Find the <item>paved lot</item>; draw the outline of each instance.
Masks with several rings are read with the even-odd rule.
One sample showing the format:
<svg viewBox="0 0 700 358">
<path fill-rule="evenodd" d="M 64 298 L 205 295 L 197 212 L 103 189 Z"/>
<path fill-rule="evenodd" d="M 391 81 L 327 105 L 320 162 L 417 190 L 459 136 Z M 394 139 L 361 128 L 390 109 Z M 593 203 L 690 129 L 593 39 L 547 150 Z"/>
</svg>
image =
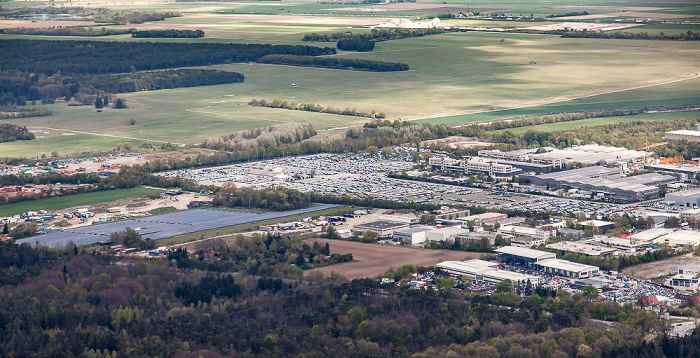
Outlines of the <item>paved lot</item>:
<svg viewBox="0 0 700 358">
<path fill-rule="evenodd" d="M 471 259 L 480 257 L 483 253 L 476 253 L 446 250 L 433 250 L 413 248 L 392 245 L 370 244 L 350 241 L 319 239 L 308 240 L 309 245 L 316 241 L 323 245 L 329 243 L 331 253 L 347 254 L 352 253 L 354 262 L 333 265 L 306 271 L 304 274 L 308 275 L 314 272 L 320 272 L 327 276 L 332 272 L 340 273 L 350 279 L 363 278 L 372 278 L 382 274 L 391 268 L 398 268 L 404 265 L 432 266 L 443 261 Z"/>
</svg>

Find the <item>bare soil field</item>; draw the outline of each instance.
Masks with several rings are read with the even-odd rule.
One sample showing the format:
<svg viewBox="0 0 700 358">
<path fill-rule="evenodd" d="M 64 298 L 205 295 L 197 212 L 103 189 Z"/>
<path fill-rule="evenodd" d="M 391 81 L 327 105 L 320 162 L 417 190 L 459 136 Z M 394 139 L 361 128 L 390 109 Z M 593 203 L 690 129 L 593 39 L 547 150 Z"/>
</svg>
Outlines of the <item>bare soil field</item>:
<svg viewBox="0 0 700 358">
<path fill-rule="evenodd" d="M 23 20 L 0 20 L 0 28 L 4 29 L 11 28 L 46 28 L 61 27 L 84 26 L 97 26 L 98 24 L 94 22 L 90 21 L 56 20 L 39 21 Z"/>
<path fill-rule="evenodd" d="M 621 273 L 626 276 L 629 276 L 640 279 L 650 279 L 670 273 L 677 273 L 678 267 L 680 266 L 693 265 L 700 265 L 700 256 L 695 256 L 692 253 L 660 261 L 652 262 L 625 268 Z"/>
<path fill-rule="evenodd" d="M 428 147 L 435 146 L 444 148 L 457 149 L 464 149 L 478 147 L 489 147 L 493 145 L 493 143 L 483 142 L 477 139 L 460 136 L 452 136 L 441 139 L 427 140 L 420 143 L 421 147 Z"/>
<path fill-rule="evenodd" d="M 483 253 L 478 253 L 444 250 L 434 250 L 404 247 L 392 245 L 370 244 L 350 241 L 319 239 L 313 239 L 308 241 L 310 245 L 317 241 L 322 245 L 328 242 L 332 253 L 338 253 L 342 254 L 351 253 L 356 261 L 313 269 L 305 272 L 305 276 L 315 272 L 320 272 L 327 276 L 334 272 L 344 275 L 349 279 L 363 278 L 367 277 L 371 278 L 382 274 L 390 268 L 398 268 L 404 265 L 432 266 L 443 261 L 479 258 Z"/>
</svg>

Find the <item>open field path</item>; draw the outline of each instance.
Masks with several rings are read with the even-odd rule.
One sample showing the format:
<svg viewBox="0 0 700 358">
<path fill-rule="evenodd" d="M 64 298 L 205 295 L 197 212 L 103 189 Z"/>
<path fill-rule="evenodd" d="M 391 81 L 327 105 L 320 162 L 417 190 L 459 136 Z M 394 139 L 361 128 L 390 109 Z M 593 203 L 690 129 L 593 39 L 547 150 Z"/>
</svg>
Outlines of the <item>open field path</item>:
<svg viewBox="0 0 700 358">
<path fill-rule="evenodd" d="M 43 127 L 37 126 L 32 126 L 27 128 L 31 131 L 34 129 L 37 130 L 45 129 L 43 130 L 49 130 L 88 135 L 107 137 L 127 139 L 133 140 L 148 141 L 162 143 L 171 143 L 177 145 L 181 145 L 185 143 L 178 143 L 170 141 L 166 141 L 134 137 L 126 136 L 113 135 L 111 134 L 99 133 L 80 131 L 71 130 L 59 128 Z"/>
</svg>

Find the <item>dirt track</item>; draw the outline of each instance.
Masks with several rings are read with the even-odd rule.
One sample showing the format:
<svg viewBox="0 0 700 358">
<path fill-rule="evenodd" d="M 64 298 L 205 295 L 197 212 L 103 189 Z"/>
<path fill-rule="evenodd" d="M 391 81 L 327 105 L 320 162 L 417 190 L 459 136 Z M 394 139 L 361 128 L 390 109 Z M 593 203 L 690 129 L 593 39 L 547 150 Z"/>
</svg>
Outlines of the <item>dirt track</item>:
<svg viewBox="0 0 700 358">
<path fill-rule="evenodd" d="M 306 271 L 305 276 L 315 272 L 320 272 L 327 276 L 332 272 L 340 273 L 350 279 L 370 277 L 375 277 L 382 274 L 390 268 L 396 268 L 406 265 L 432 266 L 442 261 L 457 260 L 462 260 L 466 258 L 479 258 L 483 253 L 478 253 L 444 250 L 433 250 L 403 247 L 392 245 L 370 244 L 350 241 L 319 239 L 308 240 L 309 245 L 316 241 L 323 245 L 329 243 L 331 253 L 337 253 L 342 254 L 351 253 L 355 261 L 348 263 L 333 265 Z"/>
</svg>

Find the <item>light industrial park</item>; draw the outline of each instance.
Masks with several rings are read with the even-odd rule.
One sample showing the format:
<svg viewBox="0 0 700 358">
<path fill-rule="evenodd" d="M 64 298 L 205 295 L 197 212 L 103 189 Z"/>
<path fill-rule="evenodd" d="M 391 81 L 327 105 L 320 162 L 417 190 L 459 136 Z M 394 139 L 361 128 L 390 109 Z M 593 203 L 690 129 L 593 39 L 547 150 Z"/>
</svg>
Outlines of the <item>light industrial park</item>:
<svg viewBox="0 0 700 358">
<path fill-rule="evenodd" d="M 200 0 L 61 0 L 48 2 L 0 0 L 0 323 L 0 357 L 131 358 L 323 358 L 700 358 L 700 3 L 696 0 L 661 1 L 311 0 L 208 1 Z"/>
</svg>

